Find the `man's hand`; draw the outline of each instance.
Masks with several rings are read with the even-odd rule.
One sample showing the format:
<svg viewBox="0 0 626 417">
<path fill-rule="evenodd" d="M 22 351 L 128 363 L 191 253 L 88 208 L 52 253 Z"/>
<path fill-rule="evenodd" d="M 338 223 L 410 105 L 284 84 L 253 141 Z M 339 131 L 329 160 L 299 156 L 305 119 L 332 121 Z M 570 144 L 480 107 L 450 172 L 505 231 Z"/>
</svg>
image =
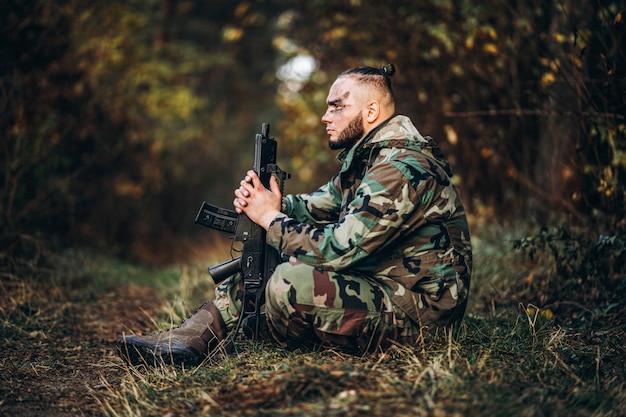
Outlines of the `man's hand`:
<svg viewBox="0 0 626 417">
<path fill-rule="evenodd" d="M 233 202 L 236 212 L 240 214 L 244 213 L 255 223 L 267 230 L 270 224 L 273 220 L 280 212 L 282 197 L 277 179 L 272 175 L 270 179 L 270 189 L 265 188 L 257 174 L 251 169 L 241 182 L 239 187 L 234 192 L 236 197 Z"/>
</svg>

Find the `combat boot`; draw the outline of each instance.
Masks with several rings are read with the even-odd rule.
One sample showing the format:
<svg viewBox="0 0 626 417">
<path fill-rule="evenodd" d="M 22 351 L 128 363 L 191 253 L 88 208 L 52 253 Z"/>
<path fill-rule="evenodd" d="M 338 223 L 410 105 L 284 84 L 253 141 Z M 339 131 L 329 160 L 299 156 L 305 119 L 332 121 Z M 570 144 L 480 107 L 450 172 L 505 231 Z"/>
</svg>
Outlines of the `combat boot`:
<svg viewBox="0 0 626 417">
<path fill-rule="evenodd" d="M 210 302 L 205 304 L 193 315 L 177 327 L 165 332 L 144 336 L 126 335 L 116 341 L 117 348 L 120 355 L 125 361 L 132 365 L 145 364 L 155 366 L 162 364 L 195 366 L 201 363 L 207 356 L 224 338 L 226 331 L 225 325 L 218 310 L 214 304 Z"/>
</svg>

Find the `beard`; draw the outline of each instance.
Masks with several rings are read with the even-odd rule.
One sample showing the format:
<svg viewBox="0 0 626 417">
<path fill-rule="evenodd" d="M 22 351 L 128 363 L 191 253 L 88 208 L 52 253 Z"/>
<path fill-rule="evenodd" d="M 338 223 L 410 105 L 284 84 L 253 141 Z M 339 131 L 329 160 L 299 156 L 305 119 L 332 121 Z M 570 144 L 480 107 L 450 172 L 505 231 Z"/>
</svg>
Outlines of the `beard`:
<svg viewBox="0 0 626 417">
<path fill-rule="evenodd" d="M 331 150 L 347 149 L 353 146 L 357 141 L 363 137 L 364 133 L 362 118 L 362 114 L 358 114 L 349 124 L 339 135 L 336 141 L 332 141 L 329 139 L 328 143 Z"/>
</svg>

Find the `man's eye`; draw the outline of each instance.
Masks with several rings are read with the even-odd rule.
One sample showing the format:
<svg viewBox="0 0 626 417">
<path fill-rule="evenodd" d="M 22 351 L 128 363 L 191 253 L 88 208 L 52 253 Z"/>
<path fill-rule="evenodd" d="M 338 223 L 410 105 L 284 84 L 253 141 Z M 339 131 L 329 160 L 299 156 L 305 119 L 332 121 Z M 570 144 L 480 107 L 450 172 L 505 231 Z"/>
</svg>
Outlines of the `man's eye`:
<svg viewBox="0 0 626 417">
<path fill-rule="evenodd" d="M 336 105 L 330 109 L 331 113 L 335 113 L 340 111 L 343 110 L 344 106 L 342 105 Z"/>
</svg>

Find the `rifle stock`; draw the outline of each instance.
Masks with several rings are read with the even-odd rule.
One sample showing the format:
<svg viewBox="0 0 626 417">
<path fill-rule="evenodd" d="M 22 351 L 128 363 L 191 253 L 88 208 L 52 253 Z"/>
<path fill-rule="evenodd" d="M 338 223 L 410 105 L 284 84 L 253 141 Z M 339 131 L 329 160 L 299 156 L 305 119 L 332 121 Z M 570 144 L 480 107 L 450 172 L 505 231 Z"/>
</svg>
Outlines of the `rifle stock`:
<svg viewBox="0 0 626 417">
<path fill-rule="evenodd" d="M 241 256 L 233 259 L 226 261 L 214 266 L 208 268 L 208 271 L 211 276 L 216 284 L 219 283 L 241 271 Z"/>
</svg>

